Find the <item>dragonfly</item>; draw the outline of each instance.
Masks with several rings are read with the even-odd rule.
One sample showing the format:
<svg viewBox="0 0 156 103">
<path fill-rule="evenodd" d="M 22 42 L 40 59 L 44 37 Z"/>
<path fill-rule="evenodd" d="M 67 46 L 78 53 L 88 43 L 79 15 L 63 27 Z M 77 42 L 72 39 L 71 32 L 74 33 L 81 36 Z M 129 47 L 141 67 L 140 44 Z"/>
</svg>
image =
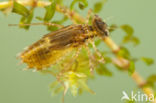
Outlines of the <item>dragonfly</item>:
<svg viewBox="0 0 156 103">
<path fill-rule="evenodd" d="M 94 15 L 92 21 L 92 25 L 84 24 L 74 24 L 63 27 L 55 31 L 49 33 L 43 36 L 42 38 L 31 45 L 18 56 L 19 57 L 22 63 L 26 63 L 27 64 L 27 68 L 32 69 L 30 68 L 34 68 L 37 70 L 42 70 L 48 68 L 52 65 L 54 64 L 67 53 L 74 50 L 78 50 L 84 46 L 88 46 L 87 44 L 96 37 L 104 38 L 108 36 L 109 34 L 109 30 L 107 25 L 98 15 Z M 100 55 L 101 57 L 101 55 L 98 51 L 98 55 Z M 94 43 L 93 46 L 96 50 Z"/>
</svg>

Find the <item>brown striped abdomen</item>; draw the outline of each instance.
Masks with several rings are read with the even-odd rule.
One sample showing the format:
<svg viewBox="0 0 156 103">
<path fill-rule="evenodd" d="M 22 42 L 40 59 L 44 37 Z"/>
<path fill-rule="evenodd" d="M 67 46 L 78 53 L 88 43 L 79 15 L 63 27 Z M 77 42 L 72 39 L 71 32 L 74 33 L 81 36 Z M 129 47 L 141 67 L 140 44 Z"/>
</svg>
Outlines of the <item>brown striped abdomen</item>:
<svg viewBox="0 0 156 103">
<path fill-rule="evenodd" d="M 38 41 L 30 46 L 30 47 L 23 52 L 22 52 L 20 56 L 19 56 L 22 61 L 28 65 L 28 68 L 35 68 L 38 70 L 40 70 L 44 68 L 47 68 L 53 64 L 62 57 L 68 52 L 70 52 L 72 49 L 77 48 L 86 42 L 84 41 L 89 38 L 86 34 L 86 30 L 87 28 L 81 25 L 75 25 L 73 26 L 71 25 L 58 30 L 54 32 L 50 33 L 46 35 Z"/>
</svg>

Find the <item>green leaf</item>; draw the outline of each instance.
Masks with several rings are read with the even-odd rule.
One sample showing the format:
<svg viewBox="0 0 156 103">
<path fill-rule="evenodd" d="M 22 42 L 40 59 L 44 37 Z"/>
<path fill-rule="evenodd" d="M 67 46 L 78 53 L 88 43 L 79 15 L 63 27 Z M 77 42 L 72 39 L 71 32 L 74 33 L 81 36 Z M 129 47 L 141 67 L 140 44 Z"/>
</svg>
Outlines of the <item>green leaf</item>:
<svg viewBox="0 0 156 103">
<path fill-rule="evenodd" d="M 85 7 L 85 5 L 83 3 L 79 2 L 79 7 L 82 11 Z"/>
<path fill-rule="evenodd" d="M 118 27 L 116 24 L 112 24 L 109 28 L 109 32 L 111 32 L 115 31 Z"/>
<path fill-rule="evenodd" d="M 20 24 L 30 24 L 33 18 L 34 12 L 33 13 L 34 9 L 29 10 L 25 7 L 19 3 L 15 1 L 14 1 L 13 5 L 13 9 L 12 12 L 16 13 L 22 16 L 21 21 L 20 19 Z M 20 26 L 20 27 L 25 29 L 29 29 L 30 26 Z"/>
<path fill-rule="evenodd" d="M 124 31 L 125 31 L 127 35 L 133 35 L 134 31 L 132 27 L 130 25 L 126 24 L 125 25 L 121 25 L 120 28 Z"/>
<path fill-rule="evenodd" d="M 49 5 L 45 7 L 46 11 L 46 13 L 44 17 L 44 21 L 48 22 L 49 21 L 52 19 L 55 13 L 56 4 L 56 0 L 52 0 L 51 5 Z"/>
<path fill-rule="evenodd" d="M 131 40 L 131 36 L 130 35 L 126 35 L 123 39 L 122 43 L 126 43 L 130 41 Z"/>
<path fill-rule="evenodd" d="M 12 12 L 16 13 L 25 17 L 27 17 L 29 14 L 29 10 L 27 8 L 20 4 L 15 1 L 14 1 L 13 5 L 13 9 Z"/>
<path fill-rule="evenodd" d="M 140 42 L 140 41 L 137 37 L 133 36 L 134 31 L 132 27 L 130 25 L 126 24 L 125 25 L 121 25 L 120 28 L 125 32 L 126 32 L 127 35 L 124 37 L 122 43 L 125 43 L 132 42 L 135 46 L 139 44 Z"/>
<path fill-rule="evenodd" d="M 134 45 L 135 46 L 139 44 L 140 42 L 140 40 L 138 38 L 131 35 L 126 35 L 123 40 L 122 42 L 125 43 L 132 42 Z"/>
<path fill-rule="evenodd" d="M 20 24 L 30 24 L 33 18 L 33 14 L 34 15 L 33 11 L 34 10 L 30 11 L 29 15 L 26 17 L 23 16 L 20 21 Z M 30 26 L 20 26 L 20 27 L 25 29 L 29 29 Z"/>
<path fill-rule="evenodd" d="M 117 55 L 118 55 L 127 59 L 131 58 L 130 57 L 130 53 L 128 49 L 124 47 L 120 47 L 120 50 Z"/>
<path fill-rule="evenodd" d="M 150 65 L 154 64 L 154 60 L 151 58 L 143 57 L 140 59 L 146 63 L 146 65 L 150 66 Z"/>
<path fill-rule="evenodd" d="M 88 5 L 88 4 L 87 0 L 73 0 L 70 6 L 70 9 L 74 9 L 73 8 L 76 3 L 79 3 L 79 8 L 82 9 L 86 8 Z"/>
<path fill-rule="evenodd" d="M 147 78 L 147 85 L 149 85 L 153 87 L 154 85 L 155 82 L 156 84 L 156 75 L 155 74 L 150 76 Z"/>
<path fill-rule="evenodd" d="M 108 76 L 112 76 L 112 72 L 108 71 L 110 70 L 108 69 L 107 68 L 104 64 L 98 64 L 96 70 L 96 72 L 100 75 Z"/>
<path fill-rule="evenodd" d="M 131 76 L 134 72 L 135 70 L 135 65 L 133 61 L 130 61 L 129 68 L 128 67 L 128 72 Z"/>
<path fill-rule="evenodd" d="M 136 37 L 133 36 L 132 41 L 134 44 L 135 45 L 136 45 L 140 44 L 140 40 Z"/>
<path fill-rule="evenodd" d="M 102 8 L 103 5 L 102 2 L 99 2 L 95 3 L 93 11 L 96 13 L 100 12 Z"/>
<path fill-rule="evenodd" d="M 97 1 L 94 5 L 94 9 L 92 10 L 96 13 L 100 12 L 101 11 L 103 6 L 107 1 L 108 0 L 102 0 L 98 2 Z"/>
</svg>

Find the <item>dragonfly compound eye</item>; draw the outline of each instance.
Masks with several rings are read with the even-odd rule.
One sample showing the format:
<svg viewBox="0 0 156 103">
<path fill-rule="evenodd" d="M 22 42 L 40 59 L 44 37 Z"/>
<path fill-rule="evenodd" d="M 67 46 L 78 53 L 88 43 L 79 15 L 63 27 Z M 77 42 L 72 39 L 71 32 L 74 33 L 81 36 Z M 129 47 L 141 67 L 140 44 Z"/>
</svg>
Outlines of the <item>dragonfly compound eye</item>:
<svg viewBox="0 0 156 103">
<path fill-rule="evenodd" d="M 106 23 L 102 21 L 102 20 L 99 16 L 95 15 L 93 21 L 92 20 L 94 31 L 95 29 L 98 34 L 99 35 L 103 37 L 110 35 L 109 34 L 108 28 Z"/>
</svg>

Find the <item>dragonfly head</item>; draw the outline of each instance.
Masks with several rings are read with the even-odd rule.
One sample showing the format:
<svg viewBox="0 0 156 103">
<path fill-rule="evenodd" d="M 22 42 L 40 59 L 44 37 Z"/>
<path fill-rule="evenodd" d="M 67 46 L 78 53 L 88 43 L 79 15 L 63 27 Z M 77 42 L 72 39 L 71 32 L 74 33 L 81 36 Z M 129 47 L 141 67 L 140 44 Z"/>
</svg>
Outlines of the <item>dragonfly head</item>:
<svg viewBox="0 0 156 103">
<path fill-rule="evenodd" d="M 103 37 L 104 37 L 109 35 L 109 31 L 106 23 L 97 15 L 95 15 L 92 22 L 93 28 L 98 34 L 99 35 Z"/>
</svg>

